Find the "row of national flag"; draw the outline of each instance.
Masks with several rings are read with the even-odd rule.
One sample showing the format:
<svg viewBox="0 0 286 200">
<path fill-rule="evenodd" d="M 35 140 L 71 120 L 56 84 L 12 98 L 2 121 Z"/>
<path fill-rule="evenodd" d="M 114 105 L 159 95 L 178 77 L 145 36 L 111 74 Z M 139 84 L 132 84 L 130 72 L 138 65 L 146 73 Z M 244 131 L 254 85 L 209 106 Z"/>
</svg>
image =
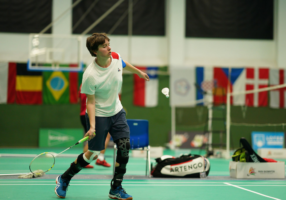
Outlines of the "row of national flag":
<svg viewBox="0 0 286 200">
<path fill-rule="evenodd" d="M 214 105 L 225 104 L 227 90 L 229 84 L 231 92 L 238 92 L 250 90 L 254 90 L 286 83 L 286 69 L 279 69 L 260 67 L 256 68 L 252 67 L 237 68 L 215 67 L 206 67 L 200 66 L 196 67 L 170 69 L 170 106 L 184 106 L 196 101 L 204 99 L 205 95 L 202 91 L 212 89 L 212 97 Z M 82 73 L 76 72 L 46 71 L 28 71 L 25 63 L 0 63 L 0 103 L 35 104 L 55 104 L 78 103 L 78 91 L 81 80 Z M 133 102 L 135 106 L 150 107 L 155 107 L 158 103 L 158 96 L 161 95 L 158 78 L 159 67 L 137 67 L 141 70 L 145 71 L 149 76 L 150 80 L 146 81 L 137 75 L 133 75 Z M 264 107 L 269 105 L 273 108 L 286 108 L 286 87 L 284 88 L 264 92 L 233 96 L 231 99 L 231 105 L 243 105 L 257 107 Z"/>
<path fill-rule="evenodd" d="M 18 63 L 10 62 L 8 63 L 0 63 L 0 103 L 6 103 L 11 104 L 15 103 L 20 104 L 55 104 L 78 103 L 78 91 L 81 80 L 82 73 L 74 72 L 48 71 L 28 71 L 26 63 Z M 134 104 L 138 106 L 151 107 L 157 106 L 158 100 L 158 67 L 137 67 L 149 74 L 150 80 L 148 82 L 140 78 L 136 75 L 134 75 Z"/>
<path fill-rule="evenodd" d="M 0 63 L 0 103 L 6 103 L 11 104 L 15 103 L 20 104 L 55 104 L 74 103 L 78 102 L 78 79 L 79 74 L 76 72 L 45 71 L 27 71 L 27 63 L 16 63 L 10 62 L 8 63 Z"/>
<path fill-rule="evenodd" d="M 171 105 L 178 106 L 186 105 L 196 101 L 201 100 L 207 95 L 202 91 L 210 90 L 212 94 L 212 98 L 214 105 L 225 104 L 226 102 L 226 95 L 229 85 L 230 87 L 230 92 L 234 93 L 243 91 L 256 90 L 267 87 L 284 84 L 286 83 L 286 70 L 282 69 L 276 69 L 261 67 L 254 68 L 254 67 L 235 68 L 215 67 L 201 67 L 178 68 L 171 70 L 170 79 Z M 231 96 L 231 105 L 244 105 L 252 107 L 264 107 L 269 105 L 273 108 L 286 108 L 286 87 L 284 88 L 262 92 Z"/>
</svg>

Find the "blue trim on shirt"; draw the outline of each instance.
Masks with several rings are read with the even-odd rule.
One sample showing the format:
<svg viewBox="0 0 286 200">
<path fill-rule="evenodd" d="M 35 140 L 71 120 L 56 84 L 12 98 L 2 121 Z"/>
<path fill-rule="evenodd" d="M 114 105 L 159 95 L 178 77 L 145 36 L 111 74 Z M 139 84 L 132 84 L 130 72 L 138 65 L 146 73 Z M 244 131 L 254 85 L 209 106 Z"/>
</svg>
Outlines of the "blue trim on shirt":
<svg viewBox="0 0 286 200">
<path fill-rule="evenodd" d="M 126 63 L 122 60 L 122 67 L 125 68 L 126 67 Z"/>
</svg>

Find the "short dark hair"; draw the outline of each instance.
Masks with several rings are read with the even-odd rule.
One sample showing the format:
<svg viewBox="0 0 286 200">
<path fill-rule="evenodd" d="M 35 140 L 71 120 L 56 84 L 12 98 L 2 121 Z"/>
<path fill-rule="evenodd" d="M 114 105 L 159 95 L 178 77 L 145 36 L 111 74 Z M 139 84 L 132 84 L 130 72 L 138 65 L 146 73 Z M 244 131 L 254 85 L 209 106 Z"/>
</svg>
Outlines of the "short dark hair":
<svg viewBox="0 0 286 200">
<path fill-rule="evenodd" d="M 98 46 L 104 44 L 106 39 L 109 41 L 110 41 L 110 40 L 107 35 L 106 33 L 93 33 L 92 35 L 87 38 L 86 42 L 86 46 L 89 51 L 91 55 L 91 56 L 96 57 L 96 54 L 93 54 L 95 53 L 93 52 L 98 50 Z"/>
</svg>

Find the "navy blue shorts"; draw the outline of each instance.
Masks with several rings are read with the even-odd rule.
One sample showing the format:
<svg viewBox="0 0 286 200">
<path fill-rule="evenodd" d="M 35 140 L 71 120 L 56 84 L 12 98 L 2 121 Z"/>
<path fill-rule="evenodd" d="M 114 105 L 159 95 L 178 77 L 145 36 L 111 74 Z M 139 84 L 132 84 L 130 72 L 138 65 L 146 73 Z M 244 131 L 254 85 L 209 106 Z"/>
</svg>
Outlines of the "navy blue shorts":
<svg viewBox="0 0 286 200">
<path fill-rule="evenodd" d="M 98 151 L 105 149 L 105 142 L 108 131 L 110 133 L 113 139 L 113 141 L 115 141 L 121 138 L 130 138 L 130 131 L 126 118 L 126 113 L 124 109 L 123 108 L 120 112 L 113 116 L 109 117 L 95 117 L 96 129 L 96 135 L 93 139 L 88 142 L 88 148 L 89 150 Z M 89 118 L 87 114 L 86 113 L 86 118 L 87 128 L 89 131 L 90 127 Z"/>
</svg>

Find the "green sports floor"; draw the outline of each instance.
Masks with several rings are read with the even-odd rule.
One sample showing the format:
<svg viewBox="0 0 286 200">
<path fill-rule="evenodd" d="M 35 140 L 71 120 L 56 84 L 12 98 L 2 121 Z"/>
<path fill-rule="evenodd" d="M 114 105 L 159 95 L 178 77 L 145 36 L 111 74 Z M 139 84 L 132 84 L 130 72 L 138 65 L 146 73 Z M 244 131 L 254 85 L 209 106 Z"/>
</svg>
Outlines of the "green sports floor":
<svg viewBox="0 0 286 200">
<path fill-rule="evenodd" d="M 133 196 L 133 200 L 164 199 L 172 199 L 218 200 L 222 199 L 241 200 L 286 199 L 286 179 L 258 180 L 233 179 L 229 177 L 229 160 L 215 158 L 209 159 L 211 164 L 211 170 L 208 177 L 200 179 L 188 178 L 175 178 L 171 179 L 167 178 L 149 178 L 145 177 L 145 166 L 146 160 L 143 158 L 136 158 L 130 157 L 125 178 L 123 184 L 124 189 Z M 58 199 L 54 192 L 55 185 L 55 178 L 66 170 L 79 153 L 81 153 L 81 149 L 75 148 L 66 152 L 65 156 L 57 158 L 55 167 L 43 177 L 32 179 L 19 179 L 18 176 L 0 176 L 0 200 L 35 200 Z M 66 199 L 74 200 L 78 199 L 83 200 L 107 200 L 112 176 L 112 168 L 105 168 L 101 166 L 97 166 L 93 164 L 95 169 L 84 169 L 72 180 L 68 189 Z M 0 174 L 27 173 L 29 172 L 28 166 L 33 156 L 45 151 L 59 152 L 63 149 L 0 149 Z M 188 153 L 191 151 L 177 151 L 165 150 L 163 155 L 169 155 L 178 156 L 183 153 Z M 105 155 L 107 162 L 112 163 L 113 159 L 113 150 L 108 148 Z M 190 153 L 199 153 L 193 151 Z M 151 162 L 155 163 L 153 158 Z"/>
</svg>

